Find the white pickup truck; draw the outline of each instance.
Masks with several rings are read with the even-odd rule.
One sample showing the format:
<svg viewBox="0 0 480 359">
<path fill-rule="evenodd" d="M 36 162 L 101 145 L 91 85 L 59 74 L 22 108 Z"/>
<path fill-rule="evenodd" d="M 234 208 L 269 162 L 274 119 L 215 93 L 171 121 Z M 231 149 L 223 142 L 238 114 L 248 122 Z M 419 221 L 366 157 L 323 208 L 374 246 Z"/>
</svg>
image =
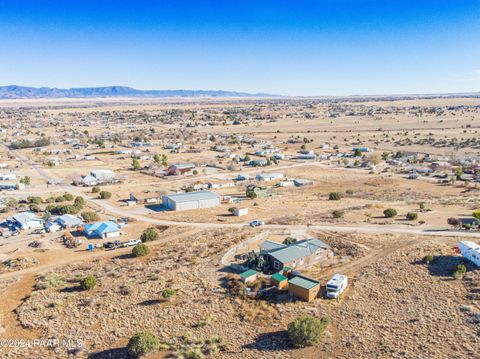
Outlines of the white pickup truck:
<svg viewBox="0 0 480 359">
<path fill-rule="evenodd" d="M 327 293 L 327 297 L 333 299 L 337 298 L 343 293 L 346 288 L 348 284 L 348 277 L 344 275 L 340 274 L 336 273 L 338 274 L 334 274 L 332 278 L 328 281 L 326 285 Z"/>
</svg>

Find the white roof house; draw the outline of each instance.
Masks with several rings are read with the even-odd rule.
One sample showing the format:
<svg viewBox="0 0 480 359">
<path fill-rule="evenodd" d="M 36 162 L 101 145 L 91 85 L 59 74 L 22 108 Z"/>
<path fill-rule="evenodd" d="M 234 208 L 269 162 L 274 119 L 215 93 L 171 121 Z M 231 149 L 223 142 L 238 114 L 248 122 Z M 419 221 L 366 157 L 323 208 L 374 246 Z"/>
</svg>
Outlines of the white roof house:
<svg viewBox="0 0 480 359">
<path fill-rule="evenodd" d="M 104 181 L 109 181 L 115 179 L 115 174 L 112 170 L 104 169 L 99 169 L 97 170 L 92 170 L 90 174 L 98 180 L 99 182 Z"/>
<path fill-rule="evenodd" d="M 15 226 L 22 230 L 29 229 L 35 229 L 43 227 L 44 223 L 43 219 L 38 217 L 32 212 L 22 212 L 16 214 L 7 220 Z"/>
<path fill-rule="evenodd" d="M 459 249 L 463 257 L 475 264 L 475 265 L 480 267 L 480 245 L 470 241 L 459 241 L 458 246 Z"/>
<path fill-rule="evenodd" d="M 266 182 L 274 180 L 283 178 L 284 175 L 281 173 L 264 173 L 262 174 L 258 174 L 256 175 L 256 179 L 260 181 L 266 181 Z"/>
<path fill-rule="evenodd" d="M 200 191 L 196 192 L 190 192 L 180 193 L 169 195 L 164 195 L 162 198 L 162 204 L 166 209 L 179 211 L 180 210 L 186 210 L 204 208 L 208 208 L 216 206 L 220 204 L 220 197 L 218 194 L 208 191 Z"/>
<path fill-rule="evenodd" d="M 70 228 L 79 226 L 83 225 L 83 221 L 79 218 L 75 216 L 69 214 L 65 214 L 59 217 L 58 217 L 56 221 L 61 227 L 66 228 Z"/>
</svg>

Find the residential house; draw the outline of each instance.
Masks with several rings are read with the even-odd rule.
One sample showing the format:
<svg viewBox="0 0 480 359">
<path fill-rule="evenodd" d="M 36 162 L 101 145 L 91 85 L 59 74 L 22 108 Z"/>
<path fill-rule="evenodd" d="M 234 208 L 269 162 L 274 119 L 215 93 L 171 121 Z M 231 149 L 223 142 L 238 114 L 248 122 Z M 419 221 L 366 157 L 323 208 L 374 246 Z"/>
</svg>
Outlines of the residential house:
<svg viewBox="0 0 480 359">
<path fill-rule="evenodd" d="M 258 174 L 256 175 L 256 179 L 259 181 L 263 181 L 267 182 L 272 181 L 283 178 L 285 176 L 281 173 L 264 173 L 262 174 Z"/>
<path fill-rule="evenodd" d="M 105 238 L 111 238 L 120 236 L 120 227 L 116 223 L 109 221 L 104 222 L 97 222 L 84 225 L 84 231 L 85 235 L 89 237 L 95 237 L 104 239 Z"/>
<path fill-rule="evenodd" d="M 276 270 L 280 270 L 286 266 L 296 269 L 301 268 L 305 268 L 321 261 L 329 257 L 332 253 L 329 245 L 322 241 L 317 239 L 305 239 L 290 245 L 268 241 L 269 242 L 264 242 L 260 245 L 261 253 L 265 255 L 270 265 L 270 267 Z"/>
<path fill-rule="evenodd" d="M 18 228 L 22 230 L 26 230 L 42 228 L 44 225 L 44 219 L 37 217 L 36 213 L 30 212 L 22 212 L 16 214 L 7 220 L 11 225 Z"/>
<path fill-rule="evenodd" d="M 75 228 L 83 225 L 83 221 L 79 218 L 70 214 L 64 214 L 56 219 L 56 222 L 63 228 Z"/>
<path fill-rule="evenodd" d="M 240 274 L 240 279 L 241 277 L 242 282 L 246 283 L 246 284 L 254 282 L 258 279 L 258 272 L 252 269 L 248 269 Z"/>
<path fill-rule="evenodd" d="M 185 163 L 187 164 L 174 164 L 170 166 L 167 170 L 167 174 L 170 175 L 181 175 L 186 174 L 192 171 L 195 167 L 195 165 L 190 163 Z"/>
</svg>

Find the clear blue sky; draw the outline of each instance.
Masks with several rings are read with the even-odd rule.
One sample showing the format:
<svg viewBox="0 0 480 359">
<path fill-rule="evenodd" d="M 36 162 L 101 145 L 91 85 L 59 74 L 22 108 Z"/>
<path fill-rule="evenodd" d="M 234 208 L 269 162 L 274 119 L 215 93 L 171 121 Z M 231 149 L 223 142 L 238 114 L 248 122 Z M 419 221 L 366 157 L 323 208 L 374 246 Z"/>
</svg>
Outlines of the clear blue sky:
<svg viewBox="0 0 480 359">
<path fill-rule="evenodd" d="M 142 89 L 218 89 L 293 95 L 333 95 L 419 93 L 480 91 L 480 0 L 458 0 L 287 0 L 209 0 L 132 1 L 72 0 L 56 1 L 0 0 L 0 85 L 13 84 L 31 86 L 74 87 L 124 85 Z"/>
</svg>

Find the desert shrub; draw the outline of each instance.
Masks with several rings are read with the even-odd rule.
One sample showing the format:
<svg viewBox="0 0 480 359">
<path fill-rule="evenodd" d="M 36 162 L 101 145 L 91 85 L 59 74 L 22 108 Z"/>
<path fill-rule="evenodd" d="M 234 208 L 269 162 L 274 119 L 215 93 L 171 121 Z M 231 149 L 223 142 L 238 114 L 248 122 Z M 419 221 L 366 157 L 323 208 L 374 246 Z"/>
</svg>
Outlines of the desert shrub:
<svg viewBox="0 0 480 359">
<path fill-rule="evenodd" d="M 138 257 L 145 256 L 149 254 L 150 252 L 150 248 L 146 245 L 142 243 L 135 246 L 132 250 L 132 252 L 133 256 Z"/>
<path fill-rule="evenodd" d="M 167 299 L 175 295 L 176 293 L 177 292 L 173 289 L 171 288 L 167 288 L 162 291 L 162 297 L 166 299 Z"/>
<path fill-rule="evenodd" d="M 111 192 L 106 191 L 103 191 L 99 192 L 99 197 L 102 199 L 110 199 L 112 195 Z"/>
<path fill-rule="evenodd" d="M 142 331 L 144 332 L 139 332 L 132 336 L 129 341 L 127 345 L 127 350 L 130 356 L 134 358 L 138 358 L 152 352 L 156 351 L 160 346 L 160 341 L 157 336 L 149 331 Z"/>
<path fill-rule="evenodd" d="M 65 193 L 63 196 L 64 200 L 67 201 L 71 201 L 75 198 L 74 197 L 73 195 L 69 193 Z"/>
<path fill-rule="evenodd" d="M 158 233 L 155 228 L 151 227 L 151 228 L 146 229 L 142 234 L 140 238 L 142 241 L 143 242 L 152 241 L 157 240 L 159 236 Z"/>
<path fill-rule="evenodd" d="M 99 221 L 100 219 L 99 215 L 96 212 L 90 211 L 86 212 L 82 212 L 81 215 L 82 219 L 86 222 L 92 222 Z"/>
<path fill-rule="evenodd" d="M 383 213 L 386 218 L 392 218 L 396 216 L 398 215 L 396 214 L 398 214 L 396 210 L 392 208 L 385 209 Z"/>
<path fill-rule="evenodd" d="M 344 211 L 338 210 L 334 210 L 332 213 L 333 218 L 342 218 L 344 215 Z"/>
<path fill-rule="evenodd" d="M 229 209 L 228 207 L 228 212 L 233 215 L 235 213 L 236 207 L 230 207 Z"/>
<path fill-rule="evenodd" d="M 64 282 L 63 278 L 59 275 L 54 273 L 51 274 L 39 276 L 35 285 L 35 290 L 42 290 L 50 288 L 58 287 L 60 285 L 64 283 Z"/>
<path fill-rule="evenodd" d="M 90 275 L 84 278 L 80 281 L 80 286 L 82 289 L 83 290 L 89 290 L 93 289 L 96 285 L 96 279 L 95 277 Z"/>
<path fill-rule="evenodd" d="M 464 264 L 461 264 L 457 265 L 455 272 L 454 271 L 453 276 L 457 279 L 462 278 L 463 276 L 467 271 L 467 269 L 465 265 Z"/>
<path fill-rule="evenodd" d="M 38 205 L 34 204 L 30 204 L 28 208 L 29 208 L 30 211 L 35 212 L 40 212 L 40 207 Z"/>
<path fill-rule="evenodd" d="M 330 192 L 329 195 L 329 200 L 340 200 L 341 198 L 341 194 L 338 192 Z"/>
<path fill-rule="evenodd" d="M 346 190 L 346 194 L 349 195 L 353 195 L 354 193 L 355 192 L 351 189 L 347 189 L 349 190 Z"/>
<path fill-rule="evenodd" d="M 480 219 L 480 209 L 476 209 L 478 210 L 473 211 L 472 216 L 477 219 Z"/>
<path fill-rule="evenodd" d="M 406 219 L 410 221 L 416 220 L 418 218 L 418 214 L 414 212 L 408 212 L 406 215 Z"/>
<path fill-rule="evenodd" d="M 27 202 L 31 204 L 34 204 L 39 205 L 43 202 L 41 197 L 35 196 L 30 196 L 28 197 L 27 198 Z"/>
<path fill-rule="evenodd" d="M 424 256 L 422 260 L 423 262 L 427 264 L 431 263 L 434 259 L 433 255 L 429 254 L 425 256 Z"/>
<path fill-rule="evenodd" d="M 95 186 L 93 187 L 92 188 L 92 193 L 99 193 L 101 191 L 100 187 L 96 186 Z"/>
<path fill-rule="evenodd" d="M 324 331 L 326 326 L 330 323 L 330 317 L 325 316 L 320 319 L 312 316 L 305 315 L 299 317 L 289 324 L 287 330 L 287 334 L 294 347 L 303 347 L 310 346 L 316 344 L 319 340 Z"/>
<path fill-rule="evenodd" d="M 293 237 L 288 237 L 284 239 L 282 243 L 286 245 L 291 245 L 297 242 L 297 239 Z"/>
<path fill-rule="evenodd" d="M 85 201 L 83 197 L 77 196 L 74 201 L 74 206 L 81 208 L 85 205 Z"/>
<path fill-rule="evenodd" d="M 64 196 L 58 196 L 55 198 L 55 202 L 60 203 L 65 201 L 65 200 Z"/>
</svg>

